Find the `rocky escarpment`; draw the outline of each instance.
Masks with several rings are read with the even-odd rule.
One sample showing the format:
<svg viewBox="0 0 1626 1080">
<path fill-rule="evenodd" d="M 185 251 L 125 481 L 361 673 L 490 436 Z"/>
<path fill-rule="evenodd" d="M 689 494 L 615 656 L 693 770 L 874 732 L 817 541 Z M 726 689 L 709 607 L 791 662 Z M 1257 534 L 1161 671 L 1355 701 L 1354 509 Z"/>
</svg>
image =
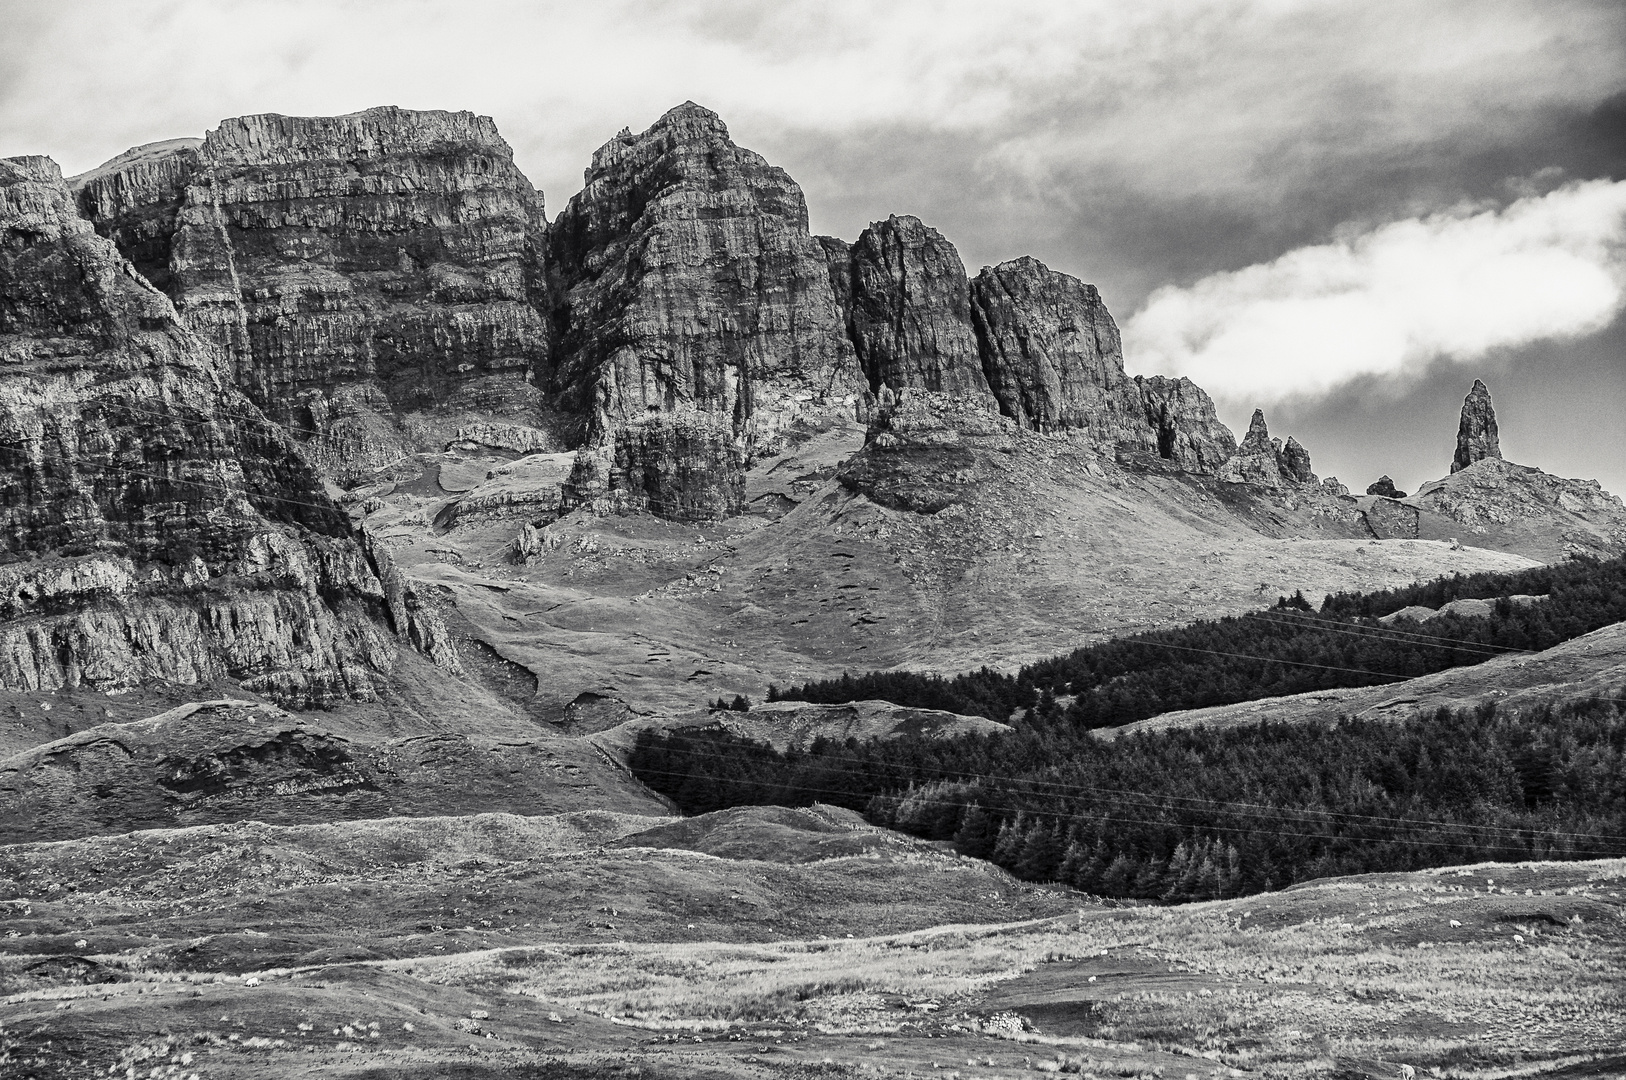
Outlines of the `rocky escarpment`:
<svg viewBox="0 0 1626 1080">
<path fill-rule="evenodd" d="M 592 419 L 593 431 L 574 490 L 586 494 L 614 484 L 624 500 L 679 516 L 719 517 L 734 511 L 737 464 L 769 449 L 796 418 L 825 411 L 850 411 L 865 384 L 836 306 L 824 249 L 809 233 L 803 193 L 785 172 L 732 142 L 721 119 L 691 102 L 669 112 L 640 136 L 625 131 L 595 152 L 584 187 L 559 215 L 550 232 L 548 270 L 557 339 L 550 388 L 565 408 Z M 674 500 L 661 478 L 673 471 L 701 480 L 693 495 Z M 696 456 L 677 459 L 666 475 L 648 451 L 665 445 Z"/>
<path fill-rule="evenodd" d="M 186 139 L 137 149 L 74 181 L 80 210 L 174 300 L 187 324 L 230 356 L 237 384 L 270 415 L 310 444 L 307 451 L 328 473 L 348 482 L 400 459 L 414 441 L 399 429 L 399 413 L 432 409 L 482 413 L 493 393 L 484 383 L 524 385 L 546 366 L 548 332 L 533 302 L 545 230 L 541 197 L 519 171 L 491 119 L 463 113 L 378 108 L 335 118 L 299 118 L 268 114 L 225 120 L 200 143 Z M 522 417 L 538 408 L 535 392 L 513 404 Z"/>
<path fill-rule="evenodd" d="M 1488 389 L 1481 380 L 1475 379 L 1469 394 L 1465 397 L 1460 419 L 1456 448 L 1450 471 L 1455 473 L 1487 458 L 1500 459 L 1499 433 L 1494 409 Z"/>
<path fill-rule="evenodd" d="M 339 511 L 285 433 L 221 378 L 205 345 L 181 325 L 171 304 L 79 216 L 55 163 L 43 157 L 0 160 L 0 688 L 28 690 L 83 686 L 120 691 L 153 679 L 189 685 L 226 677 L 284 702 L 304 705 L 371 696 L 395 657 L 386 589 Z"/>
<path fill-rule="evenodd" d="M 853 245 L 846 266 L 848 283 L 838 291 L 847 313 L 850 334 L 872 391 L 914 389 L 981 396 L 994 406 L 972 322 L 967 276 L 956 250 L 941 234 L 914 217 L 893 216 L 870 225 Z M 835 267 L 836 281 L 840 280 L 840 267 Z"/>
</svg>

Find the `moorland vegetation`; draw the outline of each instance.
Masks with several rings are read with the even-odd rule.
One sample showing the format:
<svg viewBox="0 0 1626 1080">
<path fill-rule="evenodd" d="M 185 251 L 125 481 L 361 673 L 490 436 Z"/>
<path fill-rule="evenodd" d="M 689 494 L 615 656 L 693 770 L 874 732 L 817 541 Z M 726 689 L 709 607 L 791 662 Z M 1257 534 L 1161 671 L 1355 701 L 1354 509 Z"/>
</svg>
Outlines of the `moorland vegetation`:
<svg viewBox="0 0 1626 1080">
<path fill-rule="evenodd" d="M 950 677 L 906 671 L 871 672 L 770 690 L 769 698 L 829 704 L 871 699 L 1005 720 L 1031 706 L 1047 712 L 1051 697 L 1066 699 L 1065 721 L 1086 728 L 1116 727 L 1171 711 L 1216 706 L 1308 692 L 1397 682 L 1521 651 L 1540 651 L 1626 618 L 1626 560 L 1577 557 L 1564 563 L 1508 573 L 1458 574 L 1391 590 L 1327 595 L 1318 611 L 1301 595 L 1281 598 L 1272 609 L 1113 639 L 1029 665 L 1010 675 L 986 668 Z M 1487 616 L 1442 613 L 1423 624 L 1406 617 L 1385 625 L 1380 618 L 1414 607 L 1438 608 L 1464 598 L 1496 601 Z M 1539 603 L 1514 603 L 1511 596 L 1541 596 Z"/>
</svg>

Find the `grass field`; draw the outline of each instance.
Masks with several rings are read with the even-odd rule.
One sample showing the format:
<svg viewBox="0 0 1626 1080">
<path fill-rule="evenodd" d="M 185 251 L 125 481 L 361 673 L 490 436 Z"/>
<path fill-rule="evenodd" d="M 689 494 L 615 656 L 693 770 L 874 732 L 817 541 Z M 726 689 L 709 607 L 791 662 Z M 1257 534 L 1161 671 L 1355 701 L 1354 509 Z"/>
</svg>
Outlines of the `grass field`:
<svg viewBox="0 0 1626 1080">
<path fill-rule="evenodd" d="M 1625 1076 L 1626 862 L 1499 865 L 1309 883 L 1280 893 L 1178 908 L 1108 907 L 1076 894 L 1021 885 L 986 865 L 887 835 L 833 858 L 817 857 L 843 817 L 763 810 L 755 847 L 749 811 L 688 823 L 606 814 L 367 822 L 284 828 L 247 823 L 7 848 L 0 852 L 2 1076 L 284 1076 L 955 1076 L 963 1080 L 1056 1073 L 1103 1076 L 1399 1077 L 1401 1064 L 1445 1077 Z M 750 857 L 718 857 L 696 850 L 720 837 Z"/>
</svg>

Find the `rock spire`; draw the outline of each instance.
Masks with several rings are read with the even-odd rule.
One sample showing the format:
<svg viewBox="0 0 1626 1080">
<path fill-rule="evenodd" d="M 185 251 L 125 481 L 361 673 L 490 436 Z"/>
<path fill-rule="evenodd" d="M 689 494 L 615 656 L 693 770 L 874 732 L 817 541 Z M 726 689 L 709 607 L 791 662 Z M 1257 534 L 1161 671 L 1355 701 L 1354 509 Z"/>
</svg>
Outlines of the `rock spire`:
<svg viewBox="0 0 1626 1080">
<path fill-rule="evenodd" d="M 1234 454 L 1219 471 L 1217 479 L 1232 483 L 1244 483 L 1259 487 L 1278 488 L 1285 482 L 1295 484 L 1311 484 L 1319 482 L 1312 470 L 1309 452 L 1291 436 L 1285 444 L 1271 437 L 1262 410 L 1257 408 L 1252 416 L 1248 432 Z"/>
<path fill-rule="evenodd" d="M 1498 428 L 1494 408 L 1488 389 L 1481 380 L 1476 379 L 1469 393 L 1464 400 L 1459 427 L 1456 449 L 1450 472 L 1455 473 L 1481 460 L 1488 458 L 1501 459 Z"/>
</svg>

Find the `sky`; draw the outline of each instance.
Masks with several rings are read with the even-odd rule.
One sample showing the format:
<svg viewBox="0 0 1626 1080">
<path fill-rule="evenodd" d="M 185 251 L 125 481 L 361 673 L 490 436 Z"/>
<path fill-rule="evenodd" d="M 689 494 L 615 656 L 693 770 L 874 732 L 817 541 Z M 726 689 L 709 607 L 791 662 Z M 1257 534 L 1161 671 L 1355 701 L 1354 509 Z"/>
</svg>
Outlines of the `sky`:
<svg viewBox="0 0 1626 1080">
<path fill-rule="evenodd" d="M 223 118 L 247 113 L 334 114 L 380 105 L 471 110 L 494 117 L 522 168 L 556 210 L 578 189 L 591 152 L 624 126 L 639 130 L 685 99 L 719 111 L 737 141 L 787 169 L 805 190 L 813 229 L 853 239 L 869 221 L 912 212 L 955 241 L 969 270 L 1026 254 L 1097 284 L 1122 328 L 1130 372 L 1188 375 L 1208 390 L 1239 435 L 1260 406 L 1276 436 L 1297 435 L 1318 468 L 1360 491 L 1382 472 L 1407 491 L 1448 471 L 1461 399 L 1477 376 L 1491 386 L 1508 458 L 1626 493 L 1626 3 L 1615 0 L 946 0 L 575 0 L 0 0 L 0 154 L 49 153 L 72 175 L 140 143 L 203 133 Z"/>
</svg>

